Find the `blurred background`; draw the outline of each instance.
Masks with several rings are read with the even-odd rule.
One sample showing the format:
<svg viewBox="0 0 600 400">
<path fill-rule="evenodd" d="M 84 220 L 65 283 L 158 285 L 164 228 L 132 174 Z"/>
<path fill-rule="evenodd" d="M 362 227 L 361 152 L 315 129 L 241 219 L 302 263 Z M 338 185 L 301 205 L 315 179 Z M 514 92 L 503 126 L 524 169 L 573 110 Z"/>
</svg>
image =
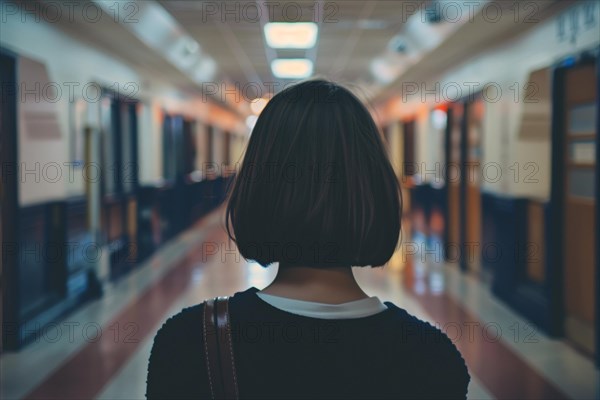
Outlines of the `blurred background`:
<svg viewBox="0 0 600 400">
<path fill-rule="evenodd" d="M 320 76 L 348 86 L 368 105 L 381 131 L 404 195 L 402 244 L 384 269 L 355 271 L 368 293 L 393 302 L 444 330 L 462 352 L 472 375 L 469 398 L 563 398 L 590 399 L 599 397 L 600 245 L 600 172 L 598 168 L 600 5 L 597 1 L 200 1 L 0 1 L 0 106 L 2 353 L 0 357 L 1 398 L 79 398 L 135 399 L 144 397 L 147 361 L 153 336 L 166 318 L 203 299 L 268 284 L 278 267 L 263 268 L 240 257 L 223 232 L 223 202 L 258 116 L 271 97 L 296 81 Z"/>
</svg>

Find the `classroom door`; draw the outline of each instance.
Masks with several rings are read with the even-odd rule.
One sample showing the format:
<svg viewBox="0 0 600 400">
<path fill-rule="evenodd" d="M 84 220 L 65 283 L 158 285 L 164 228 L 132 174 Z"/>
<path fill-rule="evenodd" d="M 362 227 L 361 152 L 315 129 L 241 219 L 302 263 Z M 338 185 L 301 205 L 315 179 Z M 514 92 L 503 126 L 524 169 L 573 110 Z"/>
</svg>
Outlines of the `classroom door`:
<svg viewBox="0 0 600 400">
<path fill-rule="evenodd" d="M 462 136 L 464 112 L 464 105 L 461 103 L 454 103 L 449 107 L 448 116 L 448 122 L 449 126 L 447 131 L 448 137 L 447 142 L 449 147 L 446 162 L 445 174 L 445 179 L 447 187 L 447 222 L 446 256 L 449 261 L 458 261 L 461 251 L 461 209 L 462 195 L 461 191 L 462 169 Z"/>
<path fill-rule="evenodd" d="M 464 230 L 461 263 L 464 269 L 476 272 L 481 272 L 481 215 L 482 211 L 481 202 L 481 145 L 483 124 L 484 102 L 480 96 L 467 105 L 467 117 L 466 131 L 463 140 L 465 140 L 464 147 L 465 154 L 463 155 L 464 163 L 461 169 L 463 173 L 464 207 L 461 224 Z"/>
<path fill-rule="evenodd" d="M 563 219 L 564 229 L 563 233 L 564 257 L 563 261 L 564 275 L 564 286 L 565 332 L 568 339 L 581 349 L 591 354 L 595 353 L 595 309 L 596 289 L 595 285 L 596 253 L 595 245 L 598 228 L 595 223 L 597 208 L 595 193 L 596 171 L 596 133 L 597 82 L 595 62 L 569 68 L 566 72 L 564 84 L 564 109 L 563 149 L 564 193 L 563 202 L 564 206 Z"/>
<path fill-rule="evenodd" d="M 18 318 L 17 298 L 19 294 L 17 290 L 17 271 L 18 253 L 14 251 L 5 251 L 4 244 L 9 245 L 17 242 L 18 204 L 18 183 L 16 167 L 18 162 L 17 157 L 17 84 L 16 77 L 17 71 L 16 58 L 12 55 L 6 54 L 0 47 L 0 77 L 3 87 L 3 97 L 0 103 L 0 171 L 2 178 L 0 182 L 0 237 L 3 244 L 0 248 L 0 276 L 1 280 L 0 293 L 0 350 L 18 347 L 18 340 L 17 335 L 4 336 L 4 327 L 17 322 Z"/>
</svg>

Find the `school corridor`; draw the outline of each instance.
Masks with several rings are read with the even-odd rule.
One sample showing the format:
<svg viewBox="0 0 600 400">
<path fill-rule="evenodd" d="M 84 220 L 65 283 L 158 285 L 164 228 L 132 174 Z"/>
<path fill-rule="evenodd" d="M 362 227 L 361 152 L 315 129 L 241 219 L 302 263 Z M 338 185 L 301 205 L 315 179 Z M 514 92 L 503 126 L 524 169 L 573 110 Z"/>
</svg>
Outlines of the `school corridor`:
<svg viewBox="0 0 600 400">
<path fill-rule="evenodd" d="M 373 162 L 385 160 L 391 182 L 397 178 L 402 196 L 402 233 L 394 254 L 382 268 L 353 268 L 367 294 L 391 302 L 444 331 L 460 351 L 471 375 L 469 399 L 599 399 L 600 395 L 600 153 L 600 2 L 592 1 L 417 0 L 175 1 L 157 0 L 0 0 L 0 221 L 1 229 L 0 398 L 5 399 L 144 399 L 147 367 L 153 338 L 165 319 L 208 298 L 269 285 L 279 265 L 266 268 L 242 257 L 224 230 L 225 205 L 261 116 L 274 97 L 297 82 L 318 78 L 340 83 L 365 103 L 382 144 Z"/>
<path fill-rule="evenodd" d="M 223 228 L 223 211 L 221 207 L 172 240 L 134 272 L 107 289 L 103 297 L 84 306 L 68 317 L 38 332 L 34 341 L 20 352 L 4 354 L 2 360 L 2 398 L 72 398 L 135 399 L 145 397 L 148 358 L 154 336 L 164 321 L 184 308 L 199 303 L 208 298 L 244 290 L 251 286 L 261 288 L 267 285 L 277 272 L 274 267 L 266 269 L 257 264 L 246 262 L 229 242 Z M 372 270 L 356 268 L 358 280 L 369 294 L 390 301 L 442 329 L 456 344 L 469 366 L 472 378 L 469 390 L 469 399 L 552 398 L 592 399 L 598 397 L 598 372 L 592 361 L 560 340 L 552 339 L 493 297 L 489 288 L 476 279 L 461 274 L 458 267 L 445 264 L 434 251 L 425 256 L 419 251 L 400 250 L 387 268 Z"/>
</svg>

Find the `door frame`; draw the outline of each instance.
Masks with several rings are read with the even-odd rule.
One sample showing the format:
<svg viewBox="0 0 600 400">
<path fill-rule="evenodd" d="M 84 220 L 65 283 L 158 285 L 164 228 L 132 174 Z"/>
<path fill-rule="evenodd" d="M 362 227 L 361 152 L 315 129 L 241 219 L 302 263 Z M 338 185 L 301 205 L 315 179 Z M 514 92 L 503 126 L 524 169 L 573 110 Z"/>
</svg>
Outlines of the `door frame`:
<svg viewBox="0 0 600 400">
<path fill-rule="evenodd" d="M 130 235 L 129 228 L 130 217 L 137 218 L 137 213 L 130 208 L 130 201 L 134 201 L 137 206 L 137 195 L 139 190 L 138 157 L 138 144 L 137 107 L 139 100 L 115 90 L 101 85 L 101 101 L 106 98 L 110 100 L 111 117 L 110 121 L 111 131 L 111 142 L 109 148 L 102 132 L 100 140 L 100 162 L 105 173 L 101 174 L 100 193 L 100 231 L 109 248 L 109 279 L 118 279 L 130 270 L 133 263 L 136 263 L 137 248 L 136 235 Z M 120 216 L 121 234 L 117 240 L 109 237 L 112 222 L 111 216 L 105 211 L 113 207 L 120 209 Z M 129 133 L 129 155 L 125 158 L 123 142 L 124 129 L 123 124 L 123 113 L 127 113 L 127 118 Z M 105 164 L 105 152 L 111 152 L 113 166 Z M 106 183 L 109 178 L 113 183 L 113 191 L 107 194 Z M 131 179 L 132 183 L 130 190 L 125 192 L 124 179 Z M 130 176 L 125 175 L 128 168 L 132 168 Z M 130 157 L 129 166 L 123 162 Z M 114 175 L 107 172 L 112 168 L 114 168 Z"/>
<path fill-rule="evenodd" d="M 444 189 L 443 198 L 444 206 L 443 210 L 444 220 L 444 258 L 447 257 L 446 251 L 450 244 L 449 240 L 450 236 L 450 229 L 448 221 L 449 211 L 449 182 L 447 174 L 449 170 L 451 154 L 451 141 L 452 125 L 454 122 L 454 110 L 451 103 L 448 103 L 446 113 L 447 113 L 446 126 L 444 133 L 444 174 Z"/>
<path fill-rule="evenodd" d="M 546 276 L 548 281 L 550 306 L 552 311 L 550 331 L 557 336 L 564 336 L 565 332 L 564 326 L 566 315 L 564 305 L 564 265 L 563 261 L 564 253 L 562 235 L 564 228 L 564 222 L 565 204 L 564 200 L 565 180 L 563 175 L 565 138 L 564 137 L 565 118 L 563 110 L 564 88 L 566 72 L 575 67 L 596 63 L 597 88 L 596 105 L 596 159 L 600 153 L 600 60 L 598 56 L 600 52 L 600 47 L 565 58 L 553 67 L 552 81 L 552 117 L 551 140 L 551 164 L 552 168 L 551 179 L 550 212 L 551 211 L 549 235 L 550 256 L 546 266 Z M 595 238 L 596 259 L 595 274 L 595 333 L 596 353 L 594 359 L 596 365 L 600 367 L 600 233 Z M 595 183 L 596 215 L 595 219 L 596 231 L 600 228 L 600 213 L 598 209 L 600 202 L 600 163 L 596 161 Z"/>
<path fill-rule="evenodd" d="M 12 243 L 16 246 L 10 251 L 2 250 L 2 277 L 1 281 L 2 303 L 2 316 L 0 332 L 1 340 L 0 346 L 2 350 L 18 348 L 19 336 L 17 331 L 20 326 L 19 316 L 18 267 L 18 253 L 16 247 L 19 229 L 18 210 L 18 111 L 17 92 L 18 66 L 18 55 L 0 46 L 0 56 L 2 60 L 2 72 L 8 74 L 8 79 L 3 80 L 2 94 L 3 98 L 0 104 L 2 116 L 0 120 L 2 135 L 0 139 L 0 169 L 2 177 L 0 196 L 2 204 L 0 217 L 2 222 L 0 226 L 3 248 L 5 243 Z M 4 170 L 7 164 L 11 171 Z M 4 328 L 8 328 L 8 333 Z"/>
<path fill-rule="evenodd" d="M 458 221 L 459 225 L 458 240 L 457 244 L 460 252 L 458 263 L 460 270 L 464 272 L 473 272 L 466 261 L 465 252 L 465 245 L 467 241 L 467 224 L 468 220 L 466 199 L 467 195 L 469 170 L 467 163 L 468 163 L 469 142 L 468 140 L 469 128 L 469 116 L 472 111 L 473 104 L 482 98 L 482 92 L 478 91 L 469 95 L 448 103 L 447 118 L 447 123 L 444 142 L 445 148 L 445 166 L 447 175 L 451 167 L 454 163 L 451 158 L 452 132 L 457 116 L 455 112 L 457 106 L 462 107 L 462 113 L 460 123 L 460 130 L 459 157 L 458 162 L 460 177 L 459 188 L 459 198 Z M 445 245 L 448 247 L 451 243 L 447 242 L 451 231 L 448 225 L 448 216 L 450 209 L 448 205 L 449 201 L 449 182 L 447 178 L 445 184 L 446 192 L 445 196 L 446 210 Z M 480 184 L 479 190 L 481 195 L 482 189 Z M 479 219 L 482 220 L 482 211 Z M 480 239 L 483 233 L 480 231 Z"/>
<path fill-rule="evenodd" d="M 464 179 L 463 175 L 464 167 L 464 158 L 465 152 L 463 148 L 464 144 L 465 129 L 464 124 L 466 108 L 465 102 L 465 97 L 448 103 L 447 118 L 444 143 L 445 147 L 445 223 L 444 256 L 447 261 L 451 260 L 449 250 L 451 246 L 456 246 L 459 250 L 458 266 L 463 273 L 466 269 L 462 259 L 462 245 L 464 241 L 463 234 L 463 215 L 464 211 L 463 186 Z M 450 205 L 452 183 L 449 176 L 452 166 L 459 168 L 458 197 L 458 206 L 456 222 L 458 225 L 458 232 L 453 232 L 450 215 L 455 213 L 455 208 Z M 458 108 L 462 108 L 460 115 L 460 123 L 458 161 L 454 160 L 453 155 L 454 151 L 453 136 L 455 125 L 459 117 Z M 452 237 L 455 242 L 450 239 L 455 233 L 458 237 Z"/>
</svg>

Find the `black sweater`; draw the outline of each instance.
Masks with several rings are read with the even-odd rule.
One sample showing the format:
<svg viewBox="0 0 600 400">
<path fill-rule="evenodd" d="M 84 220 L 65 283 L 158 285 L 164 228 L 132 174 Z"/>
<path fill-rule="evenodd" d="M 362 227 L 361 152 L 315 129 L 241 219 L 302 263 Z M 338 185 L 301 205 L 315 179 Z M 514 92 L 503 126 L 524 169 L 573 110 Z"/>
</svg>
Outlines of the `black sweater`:
<svg viewBox="0 0 600 400">
<path fill-rule="evenodd" d="M 274 307 L 260 299 L 255 293 L 259 290 L 253 287 L 245 291 L 237 293 L 230 299 L 230 315 L 240 398 L 268 399 L 297 398 L 371 398 L 446 399 L 465 398 L 470 378 L 465 363 L 457 349 L 444 333 L 389 302 L 385 303 L 388 309 L 372 316 L 355 319 L 317 319 L 292 314 Z M 185 309 L 167 320 L 156 335 L 149 362 L 146 394 L 149 399 L 210 398 L 206 366 L 204 358 L 202 330 L 202 304 Z"/>
</svg>

